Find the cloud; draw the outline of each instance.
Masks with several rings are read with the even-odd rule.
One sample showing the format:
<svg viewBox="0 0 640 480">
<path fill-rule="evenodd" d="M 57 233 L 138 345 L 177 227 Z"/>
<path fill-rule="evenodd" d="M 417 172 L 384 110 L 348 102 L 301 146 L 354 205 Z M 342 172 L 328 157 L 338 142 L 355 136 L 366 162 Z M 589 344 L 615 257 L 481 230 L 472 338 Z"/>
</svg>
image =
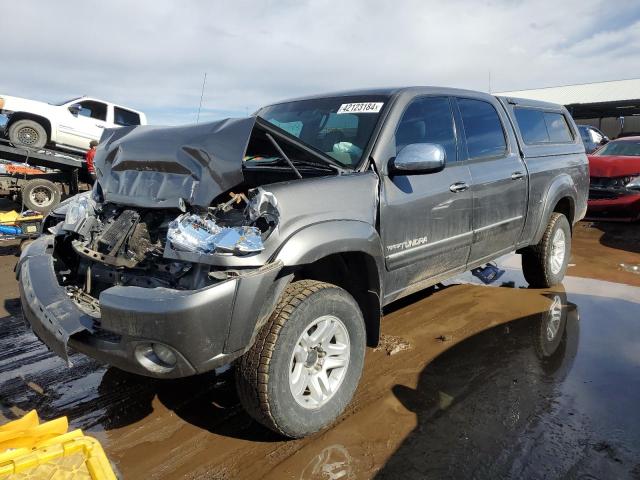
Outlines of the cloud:
<svg viewBox="0 0 640 480">
<path fill-rule="evenodd" d="M 385 0 L 243 1 L 113 1 L 75 0 L 55 2 L 42 1 L 14 2 L 3 13 L 3 55 L 0 67 L 0 92 L 47 100 L 88 94 L 145 110 L 153 123 L 183 123 L 195 120 L 204 71 L 208 74 L 201 119 L 208 119 L 230 114 L 242 115 L 272 101 L 305 94 L 360 87 L 418 84 L 451 86 L 487 90 L 490 82 L 494 91 L 640 76 L 640 9 L 634 1 L 606 2 L 598 0 L 570 0 L 563 2 L 488 1 L 484 2 L 455 0 L 448 2 L 410 0 L 391 2 Z"/>
</svg>

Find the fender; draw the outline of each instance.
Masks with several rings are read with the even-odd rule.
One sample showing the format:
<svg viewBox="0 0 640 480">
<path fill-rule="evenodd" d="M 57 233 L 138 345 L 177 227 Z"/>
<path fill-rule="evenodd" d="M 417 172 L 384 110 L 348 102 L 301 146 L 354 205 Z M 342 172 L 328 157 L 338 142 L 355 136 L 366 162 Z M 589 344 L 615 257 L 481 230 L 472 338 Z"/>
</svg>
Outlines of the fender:
<svg viewBox="0 0 640 480">
<path fill-rule="evenodd" d="M 381 240 L 377 231 L 371 224 L 362 221 L 352 220 L 333 220 L 325 222 L 317 223 L 304 228 L 294 233 L 274 255 L 274 261 L 281 261 L 285 267 L 293 268 L 300 266 L 311 264 L 332 254 L 361 252 L 374 261 L 368 262 L 363 274 L 367 276 L 366 281 L 367 288 L 353 293 L 360 306 L 367 326 L 367 344 L 373 347 L 377 346 L 380 334 L 380 321 L 382 314 L 382 303 L 384 264 Z"/>
<path fill-rule="evenodd" d="M 274 255 L 271 261 L 280 260 L 287 267 L 299 266 L 312 263 L 331 254 L 351 252 L 361 252 L 369 255 L 375 260 L 378 272 L 378 278 L 382 280 L 383 266 L 383 256 L 380 236 L 373 226 L 365 222 L 354 220 L 332 220 L 311 225 L 296 232 L 289 237 Z"/>
<path fill-rule="evenodd" d="M 573 226 L 575 215 L 575 206 L 577 202 L 577 189 L 572 177 L 568 173 L 564 173 L 557 176 L 550 184 L 545 195 L 545 200 L 541 210 L 541 214 L 539 217 L 539 222 L 531 243 L 533 245 L 537 244 L 541 240 L 547 225 L 549 217 L 550 217 L 556 204 L 564 197 L 568 197 L 570 200 L 574 218 L 568 218 L 569 223 Z"/>
</svg>

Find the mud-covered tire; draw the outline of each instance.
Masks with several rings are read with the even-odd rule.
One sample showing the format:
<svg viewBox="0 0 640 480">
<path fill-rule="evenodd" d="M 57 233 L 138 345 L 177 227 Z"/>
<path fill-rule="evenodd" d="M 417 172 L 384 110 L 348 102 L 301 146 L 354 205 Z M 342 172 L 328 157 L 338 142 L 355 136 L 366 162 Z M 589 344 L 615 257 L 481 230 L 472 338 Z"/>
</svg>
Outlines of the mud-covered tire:
<svg viewBox="0 0 640 480">
<path fill-rule="evenodd" d="M 25 183 L 21 188 L 21 195 L 23 204 L 27 209 L 37 211 L 43 213 L 47 213 L 60 203 L 62 192 L 58 185 L 48 180 L 39 178 L 31 180 Z"/>
<path fill-rule="evenodd" d="M 524 277 L 531 287 L 538 288 L 547 288 L 559 284 L 563 279 L 566 272 L 571 253 L 571 229 L 568 221 L 564 214 L 553 212 L 550 218 L 542 238 L 538 244 L 530 247 L 522 253 L 522 266 Z M 557 255 L 559 237 L 564 237 L 564 251 L 561 262 Z"/>
<path fill-rule="evenodd" d="M 15 121 L 9 128 L 9 138 L 12 143 L 17 146 L 22 145 L 34 148 L 42 148 L 47 144 L 48 138 L 45 128 L 39 123 L 35 121 L 26 119 Z"/>
<path fill-rule="evenodd" d="M 312 434 L 332 424 L 349 404 L 358 385 L 364 362 L 366 339 L 364 320 L 357 304 L 350 294 L 335 285 L 311 280 L 295 281 L 287 287 L 271 317 L 262 328 L 254 345 L 239 360 L 235 370 L 237 391 L 242 405 L 253 418 L 265 426 L 284 436 L 298 438 Z M 326 402 L 316 407 L 302 406 L 299 402 L 300 394 L 295 398 L 291 381 L 292 367 L 295 356 L 294 351 L 301 337 L 319 318 L 338 318 L 348 334 L 348 362 L 340 381 L 333 394 L 328 397 Z M 333 369 L 328 375 L 333 376 Z"/>
</svg>

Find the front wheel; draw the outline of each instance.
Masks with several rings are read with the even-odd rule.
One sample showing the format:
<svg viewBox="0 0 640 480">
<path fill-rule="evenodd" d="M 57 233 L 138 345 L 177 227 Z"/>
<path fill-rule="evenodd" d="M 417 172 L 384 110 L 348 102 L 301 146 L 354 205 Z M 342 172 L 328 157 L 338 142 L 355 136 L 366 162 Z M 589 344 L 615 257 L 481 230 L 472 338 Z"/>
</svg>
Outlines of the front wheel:
<svg viewBox="0 0 640 480">
<path fill-rule="evenodd" d="M 332 424 L 349 403 L 356 389 L 363 368 L 366 339 L 364 321 L 357 303 L 345 290 L 331 284 L 309 280 L 293 282 L 286 290 L 270 319 L 261 330 L 254 345 L 239 361 L 236 370 L 236 385 L 241 403 L 252 417 L 269 428 L 285 436 L 296 438 L 307 436 Z"/>
<path fill-rule="evenodd" d="M 547 288 L 559 284 L 565 276 L 571 252 L 571 230 L 567 218 L 562 214 L 554 212 L 551 216 L 541 241 L 536 245 L 531 247 L 522 254 L 522 266 L 524 276 L 530 286 L 537 288 Z"/>
<path fill-rule="evenodd" d="M 9 140 L 15 145 L 22 145 L 35 148 L 41 148 L 45 146 L 47 142 L 47 134 L 45 128 L 38 122 L 31 120 L 18 120 L 9 127 Z"/>
</svg>

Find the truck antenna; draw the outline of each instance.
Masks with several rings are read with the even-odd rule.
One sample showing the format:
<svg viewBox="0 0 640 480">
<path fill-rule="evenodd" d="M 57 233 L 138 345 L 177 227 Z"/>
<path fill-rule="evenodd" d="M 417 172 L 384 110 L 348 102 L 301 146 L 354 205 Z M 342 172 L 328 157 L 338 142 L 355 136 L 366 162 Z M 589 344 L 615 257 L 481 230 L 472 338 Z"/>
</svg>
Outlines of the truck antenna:
<svg viewBox="0 0 640 480">
<path fill-rule="evenodd" d="M 198 124 L 202 105 L 203 98 L 205 87 L 207 75 L 207 73 L 205 72 L 202 86 L 201 95 L 199 106 L 197 114 L 196 124 Z"/>
</svg>

